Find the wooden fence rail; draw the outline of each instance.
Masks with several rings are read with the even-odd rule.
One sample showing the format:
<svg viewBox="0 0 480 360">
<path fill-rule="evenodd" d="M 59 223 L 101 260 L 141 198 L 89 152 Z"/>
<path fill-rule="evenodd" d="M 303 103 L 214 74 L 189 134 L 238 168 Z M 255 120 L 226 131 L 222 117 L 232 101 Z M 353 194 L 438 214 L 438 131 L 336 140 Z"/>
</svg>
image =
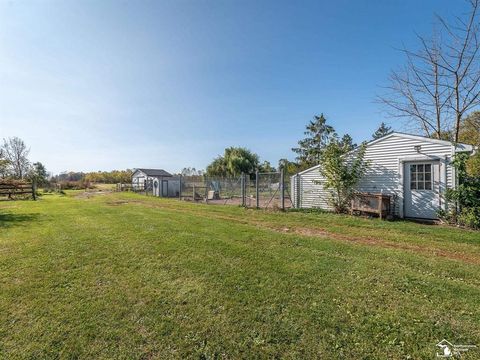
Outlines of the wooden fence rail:
<svg viewBox="0 0 480 360">
<path fill-rule="evenodd" d="M 9 200 L 19 195 L 31 195 L 34 201 L 36 199 L 36 186 L 35 182 L 30 183 L 22 182 L 4 181 L 0 181 L 0 197 L 8 197 Z"/>
</svg>

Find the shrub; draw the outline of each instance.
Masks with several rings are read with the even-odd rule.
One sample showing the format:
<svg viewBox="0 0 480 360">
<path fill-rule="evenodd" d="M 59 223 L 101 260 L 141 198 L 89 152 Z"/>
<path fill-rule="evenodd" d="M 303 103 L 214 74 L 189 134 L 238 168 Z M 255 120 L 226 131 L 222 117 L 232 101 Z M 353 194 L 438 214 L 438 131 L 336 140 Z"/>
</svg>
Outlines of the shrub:
<svg viewBox="0 0 480 360">
<path fill-rule="evenodd" d="M 61 181 L 57 183 L 60 189 L 65 190 L 78 190 L 91 189 L 95 187 L 90 183 L 90 182 L 82 180 L 78 180 L 80 181 Z"/>
<path fill-rule="evenodd" d="M 328 201 L 336 213 L 347 213 L 356 186 L 363 176 L 369 164 L 364 158 L 367 145 L 363 144 L 351 152 L 349 146 L 335 139 L 328 144 L 320 155 L 320 172 L 324 180 L 323 186 L 328 190 L 329 194 Z"/>
<path fill-rule="evenodd" d="M 475 229 L 480 229 L 480 177 L 470 176 L 467 171 L 467 166 L 469 159 L 469 154 L 460 153 L 455 158 L 453 162 L 458 174 L 459 180 L 459 185 L 454 189 L 447 189 L 446 198 L 450 205 L 448 212 L 443 210 L 438 212 L 439 218 L 448 223 L 469 227 Z"/>
<path fill-rule="evenodd" d="M 480 229 L 480 207 L 475 207 L 471 208 L 465 208 L 461 210 L 457 218 L 458 224 L 464 226 L 469 227 L 473 229 Z"/>
</svg>

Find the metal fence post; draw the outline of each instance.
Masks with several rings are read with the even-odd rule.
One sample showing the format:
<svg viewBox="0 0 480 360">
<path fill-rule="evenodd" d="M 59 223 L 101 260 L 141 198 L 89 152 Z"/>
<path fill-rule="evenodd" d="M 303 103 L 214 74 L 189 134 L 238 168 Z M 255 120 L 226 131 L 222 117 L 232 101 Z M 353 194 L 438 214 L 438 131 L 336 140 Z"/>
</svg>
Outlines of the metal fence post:
<svg viewBox="0 0 480 360">
<path fill-rule="evenodd" d="M 284 210 L 285 210 L 285 181 L 284 174 L 284 170 L 283 166 L 280 170 L 280 174 L 281 200 L 281 209 Z"/>
<path fill-rule="evenodd" d="M 256 200 L 256 208 L 259 209 L 259 171 L 257 168 L 255 175 L 255 186 L 256 196 L 255 194 Z"/>
<path fill-rule="evenodd" d="M 195 184 L 193 184 L 193 196 L 192 201 L 195 202 Z"/>
<path fill-rule="evenodd" d="M 179 200 L 181 200 L 182 188 L 182 175 L 179 175 Z"/>
<path fill-rule="evenodd" d="M 248 186 L 249 176 L 248 174 L 244 174 L 244 199 L 245 207 L 248 207 L 247 200 L 247 196 L 248 196 L 247 192 Z"/>
<path fill-rule="evenodd" d="M 301 208 L 301 187 L 301 180 L 300 173 L 297 173 L 296 178 L 296 183 L 295 188 L 296 186 L 296 208 Z"/>
<path fill-rule="evenodd" d="M 246 203 L 245 198 L 245 175 L 243 172 L 241 175 L 241 190 L 242 206 L 244 207 Z"/>
</svg>

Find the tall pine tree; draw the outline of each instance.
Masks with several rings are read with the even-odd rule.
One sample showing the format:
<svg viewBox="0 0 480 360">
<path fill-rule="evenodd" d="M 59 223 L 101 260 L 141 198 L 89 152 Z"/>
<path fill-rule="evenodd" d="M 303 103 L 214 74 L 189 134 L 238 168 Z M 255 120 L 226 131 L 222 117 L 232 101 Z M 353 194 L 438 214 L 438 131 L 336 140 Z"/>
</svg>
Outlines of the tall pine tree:
<svg viewBox="0 0 480 360">
<path fill-rule="evenodd" d="M 306 137 L 298 142 L 298 147 L 292 149 L 297 155 L 296 161 L 303 167 L 313 166 L 319 163 L 321 154 L 326 145 L 330 142 L 330 140 L 336 136 L 334 128 L 326 123 L 327 121 L 323 114 L 319 116 L 314 116 L 314 119 L 309 122 L 304 133 Z"/>
<path fill-rule="evenodd" d="M 372 138 L 375 140 L 387 135 L 393 132 L 391 127 L 386 125 L 384 122 L 382 122 L 377 130 L 372 134 Z"/>
</svg>

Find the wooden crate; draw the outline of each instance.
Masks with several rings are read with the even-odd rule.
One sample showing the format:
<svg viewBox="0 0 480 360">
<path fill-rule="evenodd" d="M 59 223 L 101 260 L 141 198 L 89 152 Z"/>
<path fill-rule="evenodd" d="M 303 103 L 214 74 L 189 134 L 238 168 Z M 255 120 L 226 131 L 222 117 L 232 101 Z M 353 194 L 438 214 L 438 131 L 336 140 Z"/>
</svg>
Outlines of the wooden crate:
<svg viewBox="0 0 480 360">
<path fill-rule="evenodd" d="M 385 217 L 391 213 L 391 196 L 380 193 L 356 193 L 351 202 L 351 212 L 352 214 L 356 211 L 367 213 L 379 214 L 380 219 Z"/>
</svg>

